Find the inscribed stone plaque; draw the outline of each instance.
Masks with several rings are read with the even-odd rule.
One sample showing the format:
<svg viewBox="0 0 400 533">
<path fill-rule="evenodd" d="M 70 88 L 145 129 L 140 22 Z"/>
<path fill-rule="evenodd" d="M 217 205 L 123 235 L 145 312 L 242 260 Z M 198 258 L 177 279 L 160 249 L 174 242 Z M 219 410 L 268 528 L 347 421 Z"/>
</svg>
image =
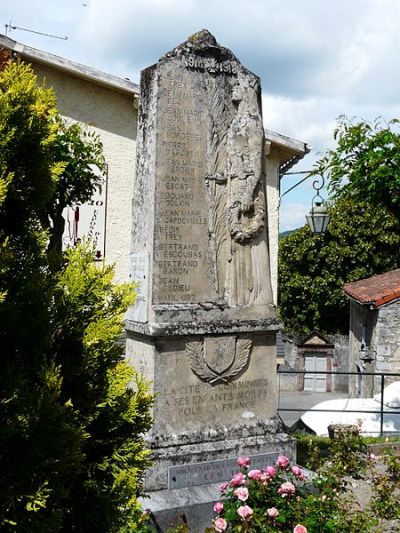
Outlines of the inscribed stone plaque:
<svg viewBox="0 0 400 533">
<path fill-rule="evenodd" d="M 149 270 L 149 261 L 147 253 L 134 252 L 130 254 L 130 275 L 131 281 L 139 283 L 137 289 L 136 287 L 137 298 L 134 306 L 129 309 L 128 318 L 135 321 L 144 322 L 147 320 L 148 308 L 148 292 Z"/>
<path fill-rule="evenodd" d="M 211 264 L 208 243 L 208 221 L 207 190 L 205 180 L 207 172 L 207 116 L 206 94 L 200 74 L 193 75 L 181 58 L 177 57 L 159 64 L 158 109 L 157 132 L 156 197 L 157 215 L 155 224 L 154 265 L 154 303 L 175 303 L 196 302 L 213 299 L 214 294 L 207 289 L 213 288 Z"/>
<path fill-rule="evenodd" d="M 221 460 L 175 466 L 170 467 L 168 473 L 168 489 L 174 489 L 203 485 L 228 481 L 240 470 L 237 464 L 237 458 Z M 274 464 L 280 454 L 275 452 L 259 454 L 250 456 L 251 464 L 251 469 L 262 469 L 266 466 Z"/>
<path fill-rule="evenodd" d="M 183 339 L 175 342 L 176 351 L 172 351 L 169 339 L 157 342 L 159 352 L 154 363 L 158 371 L 157 377 L 149 376 L 153 379 L 157 393 L 154 405 L 154 421 L 153 430 L 157 433 L 184 433 L 218 427 L 236 425 L 245 426 L 267 419 L 276 413 L 276 379 L 274 373 L 276 366 L 276 359 L 274 347 L 268 344 L 269 340 L 263 337 L 257 337 L 252 344 L 250 356 L 245 371 L 233 379 L 211 381 L 200 379 L 187 355 L 188 342 Z"/>
</svg>

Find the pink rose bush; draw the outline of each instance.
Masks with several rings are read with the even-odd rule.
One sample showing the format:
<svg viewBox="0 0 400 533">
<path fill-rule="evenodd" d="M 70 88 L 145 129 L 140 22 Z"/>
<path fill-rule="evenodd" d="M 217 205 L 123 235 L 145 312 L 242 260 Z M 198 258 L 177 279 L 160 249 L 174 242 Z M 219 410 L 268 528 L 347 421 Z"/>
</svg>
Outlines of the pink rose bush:
<svg viewBox="0 0 400 533">
<path fill-rule="evenodd" d="M 277 471 L 276 470 L 273 466 L 267 466 L 264 470 L 264 471 L 269 477 L 273 477 L 275 476 Z"/>
<path fill-rule="evenodd" d="M 303 469 L 296 465 L 295 465 L 291 467 L 292 474 L 293 473 L 296 477 L 296 478 L 300 479 L 304 479 L 304 474 Z"/>
<path fill-rule="evenodd" d="M 300 524 L 299 524 L 295 526 L 293 530 L 293 533 L 308 533 L 308 532 L 307 528 Z"/>
<path fill-rule="evenodd" d="M 250 459 L 247 457 L 240 457 L 237 459 L 237 463 L 240 468 L 248 467 L 250 464 Z"/>
<path fill-rule="evenodd" d="M 287 531 L 292 533 L 293 528 L 300 525 L 300 516 L 295 515 L 289 507 L 288 502 L 297 502 L 296 498 L 304 493 L 304 474 L 302 469 L 295 465 L 291 466 L 288 458 L 282 455 L 278 457 L 274 466 L 269 465 L 262 469 L 251 468 L 251 460 L 247 457 L 241 457 L 236 461 L 241 470 L 232 476 L 231 480 L 220 485 L 221 495 L 224 501 L 215 503 L 214 510 L 218 515 L 214 521 L 214 531 L 227 531 L 260 531 L 264 532 Z M 287 523 L 291 524 L 289 529 L 282 529 L 282 525 Z"/>
<path fill-rule="evenodd" d="M 307 481 L 303 469 L 296 465 L 291 465 L 289 459 L 281 454 L 273 465 L 266 466 L 262 469 L 252 468 L 250 459 L 246 457 L 239 458 L 237 462 L 240 467 L 240 471 L 233 475 L 230 481 L 221 484 L 220 489 L 222 501 L 215 502 L 214 511 L 217 515 L 213 522 L 213 531 L 219 532 L 284 533 L 319 533 L 334 531 L 327 526 L 326 531 L 322 526 L 321 522 L 328 524 L 331 519 L 334 497 L 327 498 L 325 494 L 318 494 L 315 489 L 309 490 L 313 482 Z M 313 511 L 318 508 L 318 520 L 313 528 L 309 524 L 314 524 Z"/>
<path fill-rule="evenodd" d="M 245 475 L 242 473 L 238 473 L 234 475 L 230 482 L 230 485 L 233 486 L 238 486 L 242 485 L 245 481 Z"/>
<path fill-rule="evenodd" d="M 214 512 L 219 513 L 221 513 L 222 512 L 224 507 L 222 502 L 216 502 L 214 506 Z"/>
<path fill-rule="evenodd" d="M 218 533 L 222 533 L 223 532 L 227 529 L 228 525 L 225 519 L 221 517 L 220 517 L 214 520 L 214 528 Z"/>
<path fill-rule="evenodd" d="M 295 486 L 290 482 L 289 481 L 284 483 L 278 488 L 277 492 L 283 497 L 287 497 L 295 494 L 296 490 Z"/>
<path fill-rule="evenodd" d="M 279 456 L 276 462 L 276 466 L 280 469 L 286 469 L 289 465 L 289 459 L 285 456 Z"/>
<path fill-rule="evenodd" d="M 313 466 L 313 472 L 305 470 L 299 466 L 291 463 L 288 457 L 280 455 L 273 464 L 260 468 L 254 468 L 249 457 L 240 457 L 237 462 L 241 469 L 230 480 L 220 485 L 221 501 L 216 502 L 214 506 L 215 517 L 211 528 L 207 529 L 208 533 L 304 533 L 370 533 L 387 530 L 382 526 L 395 517 L 396 525 L 400 523 L 398 505 L 398 496 L 400 489 L 400 460 L 393 456 L 388 456 L 384 463 L 394 475 L 389 479 L 388 472 L 382 473 L 382 456 L 377 458 L 368 452 L 362 439 L 358 436 L 357 427 L 352 426 L 343 430 L 339 439 L 333 439 L 330 445 L 330 452 L 327 459 L 323 457 L 318 447 L 311 445 L 310 462 Z M 372 495 L 371 503 L 362 510 L 354 495 L 348 490 L 355 485 L 349 482 L 349 478 L 368 480 L 371 487 Z"/>
<path fill-rule="evenodd" d="M 234 494 L 238 499 L 239 500 L 245 502 L 248 498 L 249 494 L 248 489 L 244 487 L 237 488 L 239 489 L 234 490 Z"/>
<path fill-rule="evenodd" d="M 259 470 L 255 469 L 254 470 L 250 470 L 248 473 L 248 478 L 256 480 L 261 478 L 262 474 L 263 473 Z"/>
<path fill-rule="evenodd" d="M 250 518 L 253 514 L 253 510 L 247 505 L 243 506 L 240 506 L 237 510 L 238 515 L 244 520 L 246 520 Z"/>
</svg>

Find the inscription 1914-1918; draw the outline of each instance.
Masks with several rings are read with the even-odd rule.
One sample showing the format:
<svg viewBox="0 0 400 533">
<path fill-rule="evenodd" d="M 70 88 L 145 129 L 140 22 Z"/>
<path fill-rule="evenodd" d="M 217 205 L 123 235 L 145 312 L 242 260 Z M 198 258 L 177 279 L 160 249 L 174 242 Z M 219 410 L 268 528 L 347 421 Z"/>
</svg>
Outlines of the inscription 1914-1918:
<svg viewBox="0 0 400 533">
<path fill-rule="evenodd" d="M 237 62 L 229 60 L 219 61 L 213 57 L 207 57 L 192 55 L 187 55 L 183 59 L 185 66 L 191 69 L 196 69 L 202 71 L 206 71 L 210 73 L 221 73 L 226 74 L 237 75 L 238 71 L 238 66 Z"/>
</svg>

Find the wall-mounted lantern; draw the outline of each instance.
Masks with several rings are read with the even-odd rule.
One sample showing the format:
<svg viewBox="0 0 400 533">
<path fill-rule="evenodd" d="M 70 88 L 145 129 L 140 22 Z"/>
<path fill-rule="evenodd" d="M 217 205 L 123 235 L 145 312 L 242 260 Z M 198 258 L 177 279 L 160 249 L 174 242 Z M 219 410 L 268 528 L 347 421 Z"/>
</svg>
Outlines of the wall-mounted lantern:
<svg viewBox="0 0 400 533">
<path fill-rule="evenodd" d="M 311 207 L 310 214 L 306 216 L 307 222 L 313 234 L 321 234 L 325 233 L 330 217 L 325 207 L 324 202 L 319 192 L 323 187 L 325 182 L 323 176 L 318 177 L 320 178 L 313 182 L 313 187 L 318 193 L 313 197 Z"/>
</svg>

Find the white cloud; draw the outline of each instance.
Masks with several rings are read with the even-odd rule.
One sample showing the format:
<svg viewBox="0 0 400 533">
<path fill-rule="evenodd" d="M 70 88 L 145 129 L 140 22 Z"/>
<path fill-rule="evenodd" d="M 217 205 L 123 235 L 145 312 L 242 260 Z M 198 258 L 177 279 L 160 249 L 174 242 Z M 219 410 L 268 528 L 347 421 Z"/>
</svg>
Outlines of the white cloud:
<svg viewBox="0 0 400 533">
<path fill-rule="evenodd" d="M 332 131 L 335 125 L 335 117 L 340 113 L 338 104 L 328 99 L 314 97 L 307 99 L 264 94 L 263 99 L 263 113 L 265 126 L 270 129 L 286 134 L 313 146 L 316 152 L 321 150 L 331 144 Z"/>
<path fill-rule="evenodd" d="M 26 28 L 69 37 L 67 42 L 20 31 L 12 32 L 11 37 L 19 41 L 139 82 L 139 71 L 157 61 L 164 54 L 199 29 L 208 28 L 221 44 L 231 49 L 245 65 L 261 77 L 264 91 L 263 104 L 266 127 L 291 136 L 314 146 L 314 151 L 304 159 L 301 168 L 310 168 L 317 154 L 332 145 L 332 132 L 338 115 L 355 116 L 370 120 L 380 115 L 386 118 L 400 117 L 400 70 L 397 65 L 400 54 L 400 33 L 397 28 L 400 17 L 400 2 L 396 0 L 337 0 L 330 2 L 315 0 L 221 0 L 60 0 L 30 0 L 14 0 L 13 4 L 4 2 L 0 6 L 0 19 L 5 23 L 12 19 L 13 23 Z M 295 190 L 291 199 L 301 190 Z"/>
<path fill-rule="evenodd" d="M 310 209 L 310 204 L 308 205 L 300 203 L 295 203 L 292 202 L 288 203 L 284 203 L 280 208 L 280 212 L 279 231 L 281 232 L 298 228 L 303 226 L 306 222 L 305 216 L 309 213 Z"/>
</svg>

